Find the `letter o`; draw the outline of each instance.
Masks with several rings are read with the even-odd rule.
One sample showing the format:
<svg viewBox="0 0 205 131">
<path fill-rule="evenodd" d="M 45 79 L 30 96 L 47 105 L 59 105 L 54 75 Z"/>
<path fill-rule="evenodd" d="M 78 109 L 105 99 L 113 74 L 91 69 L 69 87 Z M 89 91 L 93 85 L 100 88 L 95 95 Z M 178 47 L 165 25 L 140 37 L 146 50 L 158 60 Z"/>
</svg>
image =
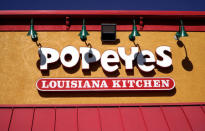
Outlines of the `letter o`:
<svg viewBox="0 0 205 131">
<path fill-rule="evenodd" d="M 70 67 L 68 68 L 73 67 L 78 63 L 79 59 L 79 53 L 75 47 L 71 46 L 68 46 L 64 48 L 61 53 L 60 57 L 61 63 L 66 67 Z M 70 61 L 66 61 L 65 58 L 65 57 L 68 53 L 69 54 L 73 57 L 72 58 Z"/>
</svg>

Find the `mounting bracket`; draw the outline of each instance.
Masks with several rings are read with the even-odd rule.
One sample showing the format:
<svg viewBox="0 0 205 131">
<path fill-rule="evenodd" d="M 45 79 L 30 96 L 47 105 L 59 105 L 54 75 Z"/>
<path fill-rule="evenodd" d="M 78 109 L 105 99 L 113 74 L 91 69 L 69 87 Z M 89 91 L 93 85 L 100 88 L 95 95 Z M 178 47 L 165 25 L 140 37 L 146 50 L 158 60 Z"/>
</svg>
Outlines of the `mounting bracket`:
<svg viewBox="0 0 205 131">
<path fill-rule="evenodd" d="M 140 17 L 140 30 L 143 30 L 144 26 L 144 17 Z"/>
<path fill-rule="evenodd" d="M 66 19 L 66 30 L 69 30 L 70 26 L 70 17 L 67 16 Z"/>
</svg>

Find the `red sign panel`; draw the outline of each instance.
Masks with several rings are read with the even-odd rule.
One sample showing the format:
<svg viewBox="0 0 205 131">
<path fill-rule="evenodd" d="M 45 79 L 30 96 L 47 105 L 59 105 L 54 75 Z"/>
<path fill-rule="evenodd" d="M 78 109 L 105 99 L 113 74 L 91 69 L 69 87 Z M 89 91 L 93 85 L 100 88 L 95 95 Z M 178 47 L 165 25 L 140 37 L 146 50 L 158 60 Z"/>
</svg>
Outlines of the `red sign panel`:
<svg viewBox="0 0 205 131">
<path fill-rule="evenodd" d="M 173 79 L 169 78 L 42 78 L 37 81 L 36 85 L 38 90 L 41 91 L 116 91 L 121 90 L 119 91 L 139 90 L 172 90 L 175 86 L 175 82 Z"/>
</svg>

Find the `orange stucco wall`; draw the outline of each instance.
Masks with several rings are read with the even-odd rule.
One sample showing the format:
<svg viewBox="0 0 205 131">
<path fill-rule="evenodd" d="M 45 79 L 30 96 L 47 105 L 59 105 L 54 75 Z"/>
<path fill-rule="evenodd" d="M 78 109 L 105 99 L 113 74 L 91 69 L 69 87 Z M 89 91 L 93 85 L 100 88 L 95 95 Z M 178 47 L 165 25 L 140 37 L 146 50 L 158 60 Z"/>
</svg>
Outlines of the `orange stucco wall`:
<svg viewBox="0 0 205 131">
<path fill-rule="evenodd" d="M 0 32 L 0 77 L 0 104 L 95 104 L 118 103 L 160 103 L 193 102 L 205 102 L 205 82 L 204 78 L 205 70 L 205 50 L 205 32 L 188 32 L 189 36 L 181 39 L 183 42 L 187 50 L 189 61 L 183 61 L 185 57 L 185 52 L 184 47 L 179 46 L 174 38 L 175 32 L 140 32 L 141 36 L 137 37 L 136 41 L 140 46 L 142 50 L 146 49 L 151 51 L 155 54 L 155 49 L 159 46 L 166 45 L 171 47 L 173 64 L 173 70 L 161 70 L 155 69 L 155 74 L 148 74 L 145 76 L 162 77 L 170 77 L 174 79 L 176 83 L 176 88 L 171 91 L 147 91 L 139 92 L 135 91 L 129 92 L 65 92 L 51 93 L 53 92 L 44 93 L 38 92 L 35 85 L 37 80 L 44 77 L 49 77 L 53 78 L 58 77 L 134 77 L 144 77 L 146 74 L 141 74 L 135 66 L 134 73 L 129 73 L 125 71 L 125 67 L 121 62 L 121 69 L 119 69 L 119 75 L 106 75 L 100 66 L 92 70 L 90 74 L 81 70 L 81 64 L 79 64 L 79 68 L 72 70 L 64 70 L 61 64 L 54 69 L 50 70 L 49 76 L 43 76 L 37 67 L 39 58 L 38 53 L 38 48 L 30 38 L 26 36 L 27 32 Z M 39 40 L 43 47 L 48 47 L 56 49 L 60 52 L 65 46 L 70 45 L 74 46 L 78 49 L 83 46 L 87 46 L 79 39 L 78 32 L 38 32 Z M 117 32 L 117 38 L 120 40 L 116 43 L 110 44 L 102 43 L 100 39 L 100 32 L 89 32 L 88 41 L 92 46 L 92 47 L 97 49 L 102 53 L 106 50 L 110 49 L 117 50 L 117 47 L 121 46 L 126 47 L 126 52 L 129 53 L 130 49 L 134 44 L 128 40 L 128 36 L 130 32 Z"/>
</svg>

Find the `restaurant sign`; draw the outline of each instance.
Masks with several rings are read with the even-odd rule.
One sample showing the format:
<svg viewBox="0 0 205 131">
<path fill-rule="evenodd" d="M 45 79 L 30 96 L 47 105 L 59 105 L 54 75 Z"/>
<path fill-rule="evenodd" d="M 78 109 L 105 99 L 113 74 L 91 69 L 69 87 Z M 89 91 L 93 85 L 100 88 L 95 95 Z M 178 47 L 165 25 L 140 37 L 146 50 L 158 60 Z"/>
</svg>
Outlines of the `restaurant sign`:
<svg viewBox="0 0 205 131">
<path fill-rule="evenodd" d="M 36 85 L 38 89 L 38 90 L 43 91 L 104 91 L 102 90 L 106 91 L 113 90 L 111 91 L 122 90 L 126 91 L 133 90 L 170 90 L 174 88 L 175 87 L 175 83 L 173 79 L 169 78 L 42 78 L 37 81 Z"/>
<path fill-rule="evenodd" d="M 40 64 L 40 70 L 49 70 L 49 64 L 53 64 L 60 60 L 63 66 L 70 69 L 75 68 L 81 57 L 82 64 L 82 70 L 89 70 L 91 65 L 97 62 L 101 63 L 102 68 L 105 72 L 112 73 L 118 70 L 119 68 L 120 59 L 125 62 L 125 70 L 133 70 L 134 66 L 137 66 L 139 70 L 145 73 L 152 72 L 156 67 L 165 69 L 172 66 L 172 59 L 170 55 L 171 51 L 170 47 L 166 46 L 161 46 L 156 48 L 156 53 L 157 59 L 156 61 L 154 55 L 151 51 L 147 50 L 141 50 L 137 47 L 131 47 L 131 51 L 128 56 L 125 52 L 125 47 L 118 47 L 117 52 L 113 50 L 107 50 L 101 55 L 97 49 L 93 48 L 85 47 L 81 47 L 79 52 L 74 46 L 68 46 L 62 49 L 60 55 L 57 50 L 51 48 L 47 48 L 43 47 L 39 48 Z M 174 80 L 170 78 L 42 78 L 36 82 L 38 90 L 43 91 L 84 91 L 117 90 L 170 90 L 174 88 L 175 84 Z M 68 61 L 66 56 L 70 56 Z"/>
</svg>

